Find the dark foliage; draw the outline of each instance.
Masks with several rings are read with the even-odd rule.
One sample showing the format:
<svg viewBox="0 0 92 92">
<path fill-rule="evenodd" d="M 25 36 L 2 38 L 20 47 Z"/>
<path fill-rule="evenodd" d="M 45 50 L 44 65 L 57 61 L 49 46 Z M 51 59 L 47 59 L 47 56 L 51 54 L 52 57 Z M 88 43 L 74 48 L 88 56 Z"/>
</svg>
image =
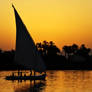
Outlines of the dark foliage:
<svg viewBox="0 0 92 92">
<path fill-rule="evenodd" d="M 36 46 L 43 59 L 45 62 L 47 69 L 66 69 L 64 70 L 69 69 L 92 69 L 92 56 L 89 55 L 89 54 L 91 50 L 90 48 L 85 47 L 85 46 L 83 43 L 80 47 L 76 44 L 74 44 L 70 46 L 63 46 L 62 51 L 60 51 L 60 50 L 55 44 L 53 41 L 47 42 L 48 41 L 43 41 L 41 44 L 41 42 L 36 44 Z M 17 69 L 21 68 L 19 69 L 24 69 L 24 67 L 16 64 L 14 61 L 15 50 L 14 52 L 14 50 L 8 51 L 2 51 L 0 48 L 0 69 L 3 70 Z M 63 51 L 65 53 L 64 56 L 61 52 Z"/>
</svg>

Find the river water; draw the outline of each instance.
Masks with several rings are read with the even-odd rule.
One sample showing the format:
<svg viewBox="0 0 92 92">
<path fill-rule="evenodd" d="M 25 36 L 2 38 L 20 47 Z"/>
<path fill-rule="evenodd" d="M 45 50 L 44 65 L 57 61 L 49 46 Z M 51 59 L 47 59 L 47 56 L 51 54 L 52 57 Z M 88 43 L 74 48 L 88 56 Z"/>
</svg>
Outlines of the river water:
<svg viewBox="0 0 92 92">
<path fill-rule="evenodd" d="M 11 73 L 11 71 L 0 71 L 0 92 L 92 92 L 92 71 L 64 71 L 58 70 L 54 71 L 56 70 L 50 70 L 52 71 L 47 71 L 47 74 L 46 81 L 21 81 L 23 82 L 15 81 L 11 81 L 5 80 L 5 76 Z"/>
</svg>

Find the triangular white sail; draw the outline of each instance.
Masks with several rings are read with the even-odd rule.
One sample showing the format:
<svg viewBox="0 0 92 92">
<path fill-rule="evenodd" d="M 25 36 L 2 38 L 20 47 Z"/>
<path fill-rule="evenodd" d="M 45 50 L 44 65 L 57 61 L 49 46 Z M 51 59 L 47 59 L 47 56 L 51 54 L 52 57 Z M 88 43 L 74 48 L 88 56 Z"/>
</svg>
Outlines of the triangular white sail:
<svg viewBox="0 0 92 92">
<path fill-rule="evenodd" d="M 27 30 L 26 26 L 25 26 L 16 10 L 14 6 L 12 5 L 14 9 L 16 22 L 16 46 L 15 50 L 16 48 L 15 55 L 15 60 L 17 63 L 22 65 L 26 67 L 27 68 L 31 69 L 37 72 L 44 72 L 46 68 L 42 59 L 39 54 L 37 50 L 34 42 L 32 38 Z"/>
</svg>

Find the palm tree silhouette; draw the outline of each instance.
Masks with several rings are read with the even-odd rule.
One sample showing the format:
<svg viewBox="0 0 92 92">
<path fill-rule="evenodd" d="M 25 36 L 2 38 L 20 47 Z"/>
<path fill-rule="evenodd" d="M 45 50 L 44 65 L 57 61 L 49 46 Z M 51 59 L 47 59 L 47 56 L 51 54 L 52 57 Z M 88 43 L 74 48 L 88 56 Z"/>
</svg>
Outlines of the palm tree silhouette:
<svg viewBox="0 0 92 92">
<path fill-rule="evenodd" d="M 65 57 L 68 58 L 69 58 L 69 57 L 72 52 L 72 46 L 64 46 L 63 49 L 65 53 Z"/>
<path fill-rule="evenodd" d="M 86 48 L 85 45 L 86 44 L 82 44 L 79 50 L 78 49 L 78 54 L 84 56 L 84 57 L 88 57 L 89 56 L 89 52 L 92 50 L 90 48 Z"/>
<path fill-rule="evenodd" d="M 73 44 L 72 47 L 72 51 L 73 55 L 77 53 L 78 49 L 79 48 L 77 44 Z"/>
</svg>

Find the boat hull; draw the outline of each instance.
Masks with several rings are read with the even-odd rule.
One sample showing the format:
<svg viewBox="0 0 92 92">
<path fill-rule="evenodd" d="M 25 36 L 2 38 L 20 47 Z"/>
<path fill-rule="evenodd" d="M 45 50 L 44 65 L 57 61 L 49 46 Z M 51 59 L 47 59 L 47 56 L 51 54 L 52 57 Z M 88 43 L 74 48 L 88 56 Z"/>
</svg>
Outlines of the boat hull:
<svg viewBox="0 0 92 92">
<path fill-rule="evenodd" d="M 44 73 L 43 75 L 35 76 L 6 76 L 6 80 L 45 80 L 46 76 Z"/>
</svg>

